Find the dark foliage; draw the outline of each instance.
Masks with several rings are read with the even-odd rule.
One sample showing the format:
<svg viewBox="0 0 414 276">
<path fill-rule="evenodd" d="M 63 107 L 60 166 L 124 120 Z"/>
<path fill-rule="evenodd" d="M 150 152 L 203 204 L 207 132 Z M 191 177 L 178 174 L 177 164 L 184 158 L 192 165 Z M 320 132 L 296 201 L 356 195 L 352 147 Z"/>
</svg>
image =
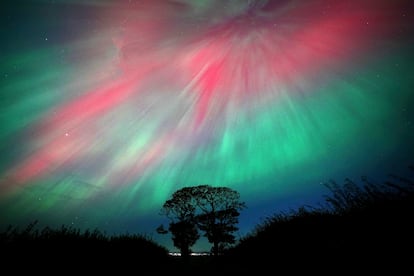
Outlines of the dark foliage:
<svg viewBox="0 0 414 276">
<path fill-rule="evenodd" d="M 172 239 L 173 243 L 176 248 L 180 249 L 181 256 L 186 257 L 190 256 L 190 249 L 196 242 L 200 238 L 196 225 L 190 221 L 186 220 L 176 222 L 175 223 L 171 222 L 169 226 L 169 230 L 173 235 Z"/>
<path fill-rule="evenodd" d="M 3 255 L 3 269 L 11 265 L 16 273 L 16 267 L 13 261 L 18 260 L 24 268 L 31 261 L 30 271 L 39 271 L 52 263 L 66 269 L 75 264 L 79 267 L 95 267 L 100 271 L 107 269 L 115 269 L 116 273 L 127 273 L 132 269 L 153 274 L 159 272 L 187 275 L 211 275 L 216 273 L 233 275 L 251 273 L 285 273 L 290 274 L 308 272 L 328 273 L 333 275 L 346 273 L 359 274 L 367 273 L 371 274 L 382 273 L 393 275 L 408 274 L 412 273 L 412 266 L 414 242 L 414 182 L 412 178 L 391 175 L 388 181 L 381 183 L 374 183 L 364 176 L 358 183 L 347 179 L 340 185 L 333 181 L 325 184 L 329 191 L 322 206 L 316 207 L 305 206 L 287 213 L 277 213 L 261 222 L 254 231 L 240 240 L 237 245 L 226 250 L 223 255 L 216 257 L 209 256 L 185 258 L 168 256 L 166 249 L 144 236 L 127 234 L 118 236 L 108 236 L 98 230 L 81 231 L 75 228 L 63 226 L 58 229 L 46 228 L 39 230 L 34 223 L 21 230 L 11 227 L 0 234 L 0 244 Z M 232 220 L 238 216 L 238 211 L 230 208 L 215 214 L 215 219 L 224 223 L 215 223 L 217 234 L 230 233 L 235 229 L 220 229 L 220 227 L 232 227 Z M 201 214 L 197 217 L 201 228 L 208 217 Z M 223 235 L 220 240 L 233 242 L 231 235 Z M 193 228 L 191 232 L 195 240 L 199 236 Z M 166 231 L 162 226 L 157 230 L 161 233 Z M 182 227 L 173 223 L 172 227 Z M 188 213 L 182 213 L 187 218 Z"/>
<path fill-rule="evenodd" d="M 247 267 L 251 264 L 255 266 L 276 266 L 298 268 L 297 264 L 306 265 L 313 267 L 325 267 L 331 265 L 341 266 L 349 269 L 358 267 L 381 270 L 386 268 L 399 269 L 406 266 L 413 257 L 412 249 L 414 245 L 414 183 L 412 179 L 392 175 L 389 180 L 382 184 L 373 183 L 364 176 L 359 183 L 346 179 L 344 184 L 340 185 L 333 181 L 326 184 L 330 192 L 326 197 L 326 204 L 320 208 L 303 207 L 289 213 L 276 214 L 266 219 L 249 235 L 241 239 L 239 244 L 227 252 L 228 256 Z"/>
<path fill-rule="evenodd" d="M 100 270 L 110 268 L 118 267 L 120 270 L 133 264 L 143 267 L 152 267 L 154 259 L 160 263 L 168 261 L 168 250 L 144 235 L 128 234 L 109 236 L 96 229 L 82 231 L 76 228 L 65 226 L 64 225 L 57 229 L 53 229 L 48 227 L 41 229 L 36 228 L 37 222 L 33 222 L 23 229 L 10 226 L 0 234 L 0 246 L 3 252 L 2 260 L 4 264 L 12 266 L 14 269 L 19 268 L 24 269 L 29 264 L 36 267 L 41 267 L 46 264 L 63 265 L 68 268 L 73 267 L 85 266 L 85 268 L 95 267 Z M 16 261 L 25 265 L 15 267 Z"/>
<path fill-rule="evenodd" d="M 170 224 L 169 229 L 172 235 L 174 246 L 180 250 L 182 256 L 189 256 L 191 249 L 199 237 L 198 231 L 199 229 L 212 245 L 212 252 L 216 257 L 227 247 L 237 242 L 233 232 L 238 231 L 237 225 L 238 223 L 239 211 L 245 208 L 245 203 L 240 201 L 240 196 L 238 192 L 227 187 L 213 187 L 209 185 L 197 185 L 199 186 L 185 187 L 173 193 L 171 198 L 165 202 L 161 210 L 161 214 L 166 215 L 170 220 Z M 167 233 L 162 225 L 156 229 L 158 233 L 162 234 Z"/>
</svg>

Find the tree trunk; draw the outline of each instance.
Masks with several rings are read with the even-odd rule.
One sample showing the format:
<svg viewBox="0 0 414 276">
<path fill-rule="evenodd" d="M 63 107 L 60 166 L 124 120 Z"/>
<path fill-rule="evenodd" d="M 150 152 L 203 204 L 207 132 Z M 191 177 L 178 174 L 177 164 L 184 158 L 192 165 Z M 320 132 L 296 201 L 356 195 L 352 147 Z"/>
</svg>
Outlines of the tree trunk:
<svg viewBox="0 0 414 276">
<path fill-rule="evenodd" d="M 219 242 L 215 241 L 213 244 L 213 252 L 214 256 L 218 256 L 219 252 Z"/>
<path fill-rule="evenodd" d="M 190 255 L 190 251 L 188 247 L 182 247 L 180 251 L 181 251 L 180 254 L 181 252 L 181 257 L 186 258 L 188 258 Z"/>
</svg>

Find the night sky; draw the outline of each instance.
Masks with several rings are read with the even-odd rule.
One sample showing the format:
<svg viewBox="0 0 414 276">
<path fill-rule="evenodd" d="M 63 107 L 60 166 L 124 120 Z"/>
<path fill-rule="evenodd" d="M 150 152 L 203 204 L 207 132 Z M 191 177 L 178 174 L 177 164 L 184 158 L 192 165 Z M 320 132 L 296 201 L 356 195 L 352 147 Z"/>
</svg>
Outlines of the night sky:
<svg viewBox="0 0 414 276">
<path fill-rule="evenodd" d="M 240 218 L 238 237 L 247 234 L 264 218 L 278 211 L 321 202 L 328 191 L 322 184 L 332 179 L 341 183 L 346 177 L 357 180 L 364 175 L 380 181 L 389 173 L 402 172 L 414 160 L 414 6 L 410 0 L 313 0 L 177 0 L 115 1 L 81 0 L 31 1 L 1 1 L 0 8 L 0 223 L 2 230 L 9 224 L 24 226 L 37 219 L 40 225 L 59 226 L 63 224 L 86 229 L 97 228 L 108 233 L 144 233 L 172 250 L 171 236 L 161 236 L 154 231 L 158 225 L 169 222 L 158 213 L 163 204 L 178 188 L 203 184 L 229 187 L 239 191 L 247 206 Z M 194 250 L 209 250 L 201 240 Z"/>
</svg>

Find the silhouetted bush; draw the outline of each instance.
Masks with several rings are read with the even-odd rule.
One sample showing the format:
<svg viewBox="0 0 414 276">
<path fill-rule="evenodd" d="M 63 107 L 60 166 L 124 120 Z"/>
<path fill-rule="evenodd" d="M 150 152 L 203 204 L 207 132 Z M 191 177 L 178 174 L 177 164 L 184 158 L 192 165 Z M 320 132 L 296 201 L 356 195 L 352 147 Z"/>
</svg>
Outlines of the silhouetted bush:
<svg viewBox="0 0 414 276">
<path fill-rule="evenodd" d="M 8 261 L 15 260 L 34 263 L 38 265 L 43 262 L 52 262 L 56 264 L 75 265 L 99 266 L 100 269 L 105 268 L 121 267 L 134 264 L 144 268 L 153 268 L 155 259 L 158 264 L 167 263 L 168 253 L 167 249 L 161 246 L 144 235 L 132 234 L 128 234 L 109 236 L 96 229 L 82 231 L 74 227 L 62 226 L 56 229 L 48 227 L 41 229 L 36 229 L 37 222 L 33 222 L 21 230 L 16 227 L 8 227 L 5 231 L 0 234 L 0 246 L 5 253 L 3 259 L 4 263 L 8 263 Z M 154 268 L 161 270 L 162 265 Z"/>
<path fill-rule="evenodd" d="M 89 267 L 125 269 L 127 273 L 131 267 L 146 271 L 174 272 L 210 275 L 215 272 L 234 274 L 243 274 L 248 271 L 269 271 L 273 272 L 289 270 L 290 275 L 295 272 L 312 271 L 327 272 L 335 274 L 350 270 L 362 273 L 365 268 L 367 273 L 382 272 L 390 268 L 395 276 L 396 271 L 409 270 L 413 258 L 414 238 L 414 181 L 410 178 L 391 175 L 389 179 L 383 183 L 378 184 L 364 177 L 358 183 L 347 179 L 341 186 L 333 180 L 325 184 L 329 192 L 325 197 L 325 201 L 319 207 L 305 206 L 289 212 L 276 213 L 260 222 L 251 233 L 241 239 L 237 245 L 225 251 L 224 255 L 214 258 L 210 256 L 189 258 L 185 260 L 175 257 L 169 257 L 166 249 L 145 236 L 128 234 L 113 236 L 108 236 L 97 229 L 82 231 L 76 228 L 64 226 L 57 229 L 46 227 L 40 230 L 36 228 L 36 222 L 30 224 L 24 229 L 10 227 L 0 234 L 0 246 L 5 254 L 2 260 L 6 265 L 10 259 L 29 260 L 36 256 L 37 265 L 53 262 L 63 264 L 85 264 Z"/>
<path fill-rule="evenodd" d="M 255 228 L 253 232 L 241 239 L 238 245 L 228 251 L 227 255 L 241 264 L 248 267 L 250 263 L 255 266 L 269 265 L 290 266 L 294 263 L 309 264 L 322 267 L 329 264 L 334 264 L 350 267 L 360 266 L 371 267 L 391 266 L 400 267 L 406 264 L 405 260 L 413 257 L 412 249 L 414 244 L 414 228 L 413 224 L 414 212 L 414 181 L 408 178 L 391 175 L 390 179 L 381 184 L 373 183 L 364 176 L 359 184 L 346 178 L 344 185 L 340 185 L 333 181 L 326 184 L 330 192 L 325 198 L 326 202 L 319 208 L 302 207 L 289 213 L 278 213 L 267 218 Z"/>
</svg>

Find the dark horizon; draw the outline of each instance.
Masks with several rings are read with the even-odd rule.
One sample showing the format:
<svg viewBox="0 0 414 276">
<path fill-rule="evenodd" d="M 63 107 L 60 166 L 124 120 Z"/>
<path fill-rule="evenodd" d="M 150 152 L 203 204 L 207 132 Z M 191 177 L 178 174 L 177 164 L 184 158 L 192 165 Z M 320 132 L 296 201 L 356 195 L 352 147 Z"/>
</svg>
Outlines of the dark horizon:
<svg viewBox="0 0 414 276">
<path fill-rule="evenodd" d="M 309 271 L 325 269 L 338 269 L 342 271 L 363 271 L 378 272 L 390 269 L 394 273 L 407 272 L 412 256 L 410 250 L 414 244 L 412 218 L 414 210 L 414 175 L 409 178 L 396 176 L 384 183 L 373 183 L 366 179 L 362 179 L 362 184 L 349 181 L 341 185 L 332 181 L 327 187 L 331 193 L 325 197 L 325 207 L 313 208 L 304 206 L 288 213 L 281 213 L 273 215 L 256 227 L 256 231 L 241 239 L 239 243 L 221 251 L 218 255 L 204 254 L 191 254 L 186 257 L 173 254 L 147 237 L 140 235 L 129 235 L 117 237 L 106 237 L 98 231 L 90 231 L 83 233 L 69 228 L 53 229 L 48 228 L 38 232 L 28 226 L 26 230 L 18 231 L 11 230 L 0 233 L 0 244 L 6 253 L 5 260 L 13 259 L 17 253 L 21 262 L 36 262 L 39 255 L 41 259 L 55 260 L 60 264 L 70 264 L 75 267 L 84 264 L 84 268 L 92 266 L 96 269 L 88 257 L 92 256 L 100 262 L 99 268 L 121 268 L 127 270 L 138 265 L 142 270 L 153 271 L 207 273 L 215 272 L 228 273 L 240 273 L 248 271 L 282 271 L 286 269 L 303 271 L 303 265 Z M 43 253 L 32 255 L 34 251 Z"/>
<path fill-rule="evenodd" d="M 240 214 L 238 238 L 248 234 L 261 221 L 277 212 L 320 203 L 327 191 L 323 184 L 332 180 L 342 183 L 346 177 L 356 181 L 365 176 L 381 184 L 390 174 L 405 175 L 414 157 L 413 61 L 414 24 L 412 1 L 363 0 L 303 1 L 191 0 L 96 1 L 44 0 L 6 1 L 0 3 L 1 31 L 0 106 L 0 230 L 10 224 L 22 227 L 37 219 L 42 226 L 58 227 L 63 224 L 82 229 L 99 229 L 109 234 L 143 233 L 173 251 L 171 237 L 158 235 L 154 229 L 168 221 L 158 213 L 163 204 L 172 193 L 180 188 L 202 184 L 236 189 L 248 208 Z M 209 250 L 209 245 L 201 240 L 194 250 Z"/>
</svg>

